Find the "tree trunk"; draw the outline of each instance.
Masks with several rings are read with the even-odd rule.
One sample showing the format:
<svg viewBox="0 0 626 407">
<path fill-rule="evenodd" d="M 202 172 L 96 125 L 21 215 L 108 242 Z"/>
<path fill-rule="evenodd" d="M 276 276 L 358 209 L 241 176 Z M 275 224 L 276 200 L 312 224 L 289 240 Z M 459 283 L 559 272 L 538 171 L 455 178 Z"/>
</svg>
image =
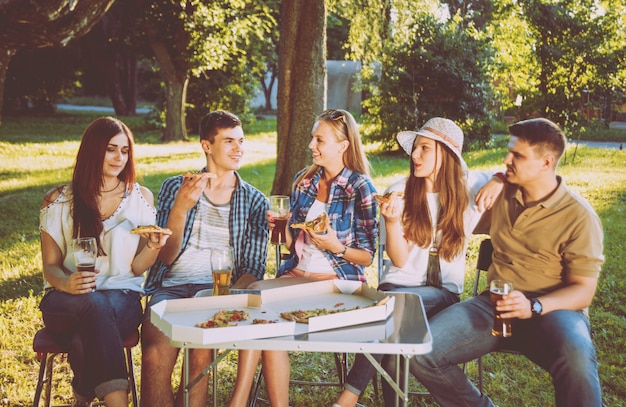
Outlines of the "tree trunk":
<svg viewBox="0 0 626 407">
<path fill-rule="evenodd" d="M 109 93 L 116 115 L 127 116 L 133 116 L 136 114 L 137 94 L 137 68 L 138 58 L 136 52 L 130 48 L 122 49 L 115 47 L 112 51 L 111 66 L 109 70 Z"/>
<path fill-rule="evenodd" d="M 283 0 L 281 4 L 279 29 L 280 37 L 278 60 L 277 135 L 277 156 L 275 176 L 271 194 L 290 194 L 294 175 L 302 168 L 302 163 L 310 164 L 311 160 L 308 145 L 314 118 L 323 111 L 326 105 L 326 12 L 324 0 Z"/>
<path fill-rule="evenodd" d="M 161 140 L 163 141 L 184 140 L 188 140 L 185 119 L 185 105 L 187 88 L 189 81 L 189 77 L 186 71 L 182 70 L 177 70 L 176 65 L 167 51 L 167 47 L 159 41 L 153 40 L 150 45 L 159 63 L 166 87 L 166 125 Z"/>
<path fill-rule="evenodd" d="M 0 127 L 2 123 L 2 116 L 4 88 L 5 85 L 6 75 L 10 61 L 15 54 L 17 50 L 10 48 L 1 47 L 0 50 Z"/>
<path fill-rule="evenodd" d="M 270 69 L 261 79 L 261 83 L 263 92 L 265 99 L 265 111 L 272 111 L 272 93 L 274 85 L 276 78 L 276 69 Z M 270 73 L 269 83 L 266 83 L 267 73 Z"/>
</svg>

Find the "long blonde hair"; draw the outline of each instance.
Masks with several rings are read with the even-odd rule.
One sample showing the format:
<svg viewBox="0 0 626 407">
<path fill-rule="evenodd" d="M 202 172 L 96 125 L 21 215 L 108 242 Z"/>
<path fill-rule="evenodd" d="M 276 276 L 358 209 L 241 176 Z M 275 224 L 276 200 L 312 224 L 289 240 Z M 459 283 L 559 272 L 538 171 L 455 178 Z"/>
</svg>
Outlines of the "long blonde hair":
<svg viewBox="0 0 626 407">
<path fill-rule="evenodd" d="M 324 122 L 332 128 L 335 137 L 338 142 L 346 140 L 350 143 L 343 155 L 343 162 L 346 167 L 354 172 L 363 174 L 369 177 L 370 171 L 370 165 L 363 148 L 357 122 L 352 115 L 347 111 L 340 109 L 328 109 L 317 116 L 313 129 L 320 122 Z M 319 171 L 320 165 L 313 164 L 299 176 L 293 185 L 298 185 L 303 179 L 310 178 Z"/>
<path fill-rule="evenodd" d="M 441 208 L 436 231 L 441 231 L 441 240 L 438 245 L 439 255 L 448 262 L 461 253 L 465 244 L 464 213 L 469 205 L 469 197 L 466 180 L 466 176 L 459 160 L 447 147 L 438 141 L 436 141 L 439 147 L 436 151 L 442 151 L 441 158 L 441 166 L 436 176 L 434 187 L 435 191 L 439 191 L 439 197 Z M 413 176 L 414 163 L 411 157 L 410 164 L 410 175 L 405 188 L 405 206 L 403 214 L 404 233 L 407 239 L 414 242 L 424 249 L 432 246 L 434 233 L 428 206 L 425 178 Z"/>
</svg>

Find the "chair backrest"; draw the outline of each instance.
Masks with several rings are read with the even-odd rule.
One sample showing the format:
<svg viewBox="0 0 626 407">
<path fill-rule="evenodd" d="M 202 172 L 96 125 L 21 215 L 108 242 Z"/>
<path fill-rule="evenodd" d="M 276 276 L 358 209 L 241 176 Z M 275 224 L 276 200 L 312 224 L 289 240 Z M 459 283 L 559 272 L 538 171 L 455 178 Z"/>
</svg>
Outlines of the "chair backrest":
<svg viewBox="0 0 626 407">
<path fill-rule="evenodd" d="M 490 238 L 485 238 L 480 244 L 478 257 L 476 265 L 476 271 L 473 290 L 473 296 L 477 296 L 479 293 L 479 285 L 482 272 L 486 272 L 490 266 L 492 262 L 493 247 Z"/>
</svg>

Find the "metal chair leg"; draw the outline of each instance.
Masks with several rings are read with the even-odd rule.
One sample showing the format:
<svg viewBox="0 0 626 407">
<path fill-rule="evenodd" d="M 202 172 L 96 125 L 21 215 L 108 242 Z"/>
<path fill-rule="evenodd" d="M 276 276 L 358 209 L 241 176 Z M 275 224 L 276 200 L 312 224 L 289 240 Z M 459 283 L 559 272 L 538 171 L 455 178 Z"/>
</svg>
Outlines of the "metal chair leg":
<svg viewBox="0 0 626 407">
<path fill-rule="evenodd" d="M 127 372 L 129 383 L 131 399 L 133 407 L 139 407 L 138 393 L 134 373 L 134 363 L 132 353 L 132 348 L 126 348 L 125 350 L 126 354 Z"/>
</svg>

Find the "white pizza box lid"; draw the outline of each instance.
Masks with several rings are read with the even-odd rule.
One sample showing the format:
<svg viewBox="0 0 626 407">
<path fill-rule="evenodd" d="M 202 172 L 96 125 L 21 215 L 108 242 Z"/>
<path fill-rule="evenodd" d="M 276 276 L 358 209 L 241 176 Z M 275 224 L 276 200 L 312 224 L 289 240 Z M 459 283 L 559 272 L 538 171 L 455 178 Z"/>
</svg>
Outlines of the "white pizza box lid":
<svg viewBox="0 0 626 407">
<path fill-rule="evenodd" d="M 278 313 L 323 308 L 330 310 L 337 309 L 349 309 L 357 307 L 362 308 L 328 315 L 310 318 L 308 324 L 296 323 L 295 334 L 319 331 L 385 320 L 393 311 L 395 303 L 395 299 L 392 295 L 384 305 L 376 306 L 372 305 L 386 298 L 387 294 L 376 290 L 361 282 L 335 279 L 263 290 L 260 294 L 262 304 L 264 309 L 272 310 Z"/>
<path fill-rule="evenodd" d="M 237 295 L 165 300 L 151 306 L 151 322 L 165 334 L 172 342 L 191 343 L 198 345 L 203 345 L 241 340 L 293 335 L 295 328 L 295 323 L 281 318 L 279 314 L 274 311 L 261 308 L 261 299 L 260 295 L 241 294 Z M 235 310 L 243 310 L 251 315 L 248 320 L 237 322 L 237 326 L 214 328 L 198 328 L 195 324 L 211 319 L 220 309 Z M 268 324 L 252 324 L 253 319 L 263 319 L 276 322 Z"/>
</svg>

